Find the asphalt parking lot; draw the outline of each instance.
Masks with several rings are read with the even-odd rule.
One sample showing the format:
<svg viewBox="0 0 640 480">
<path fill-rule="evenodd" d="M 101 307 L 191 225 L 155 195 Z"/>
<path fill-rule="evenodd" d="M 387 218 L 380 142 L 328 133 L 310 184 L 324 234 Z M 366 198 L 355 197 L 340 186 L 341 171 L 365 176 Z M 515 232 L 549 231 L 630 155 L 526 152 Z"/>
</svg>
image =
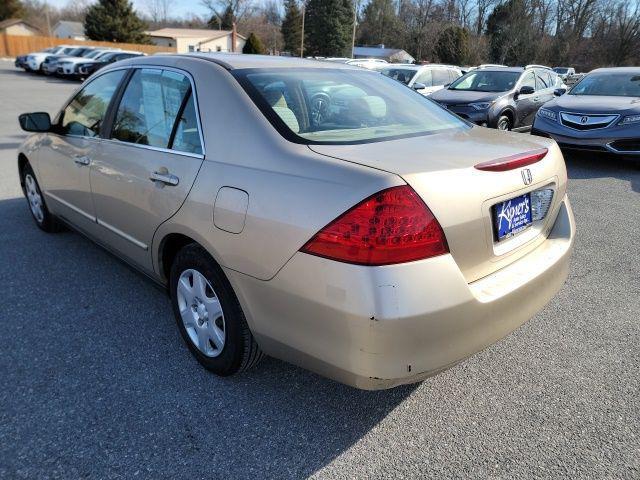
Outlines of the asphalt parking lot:
<svg viewBox="0 0 640 480">
<path fill-rule="evenodd" d="M 578 229 L 570 276 L 564 288 L 540 314 L 502 341 L 459 365 L 420 384 L 377 392 L 358 391 L 271 358 L 245 375 L 219 379 L 201 368 L 182 343 L 165 294 L 104 250 L 74 232 L 47 235 L 35 227 L 19 187 L 15 150 L 24 136 L 17 124 L 17 114 L 28 111 L 55 111 L 78 84 L 27 74 L 0 60 L 0 335 L 0 479 L 82 478 L 429 478 L 640 478 L 640 161 L 588 156 L 567 157 L 570 180 L 569 189 Z"/>
</svg>

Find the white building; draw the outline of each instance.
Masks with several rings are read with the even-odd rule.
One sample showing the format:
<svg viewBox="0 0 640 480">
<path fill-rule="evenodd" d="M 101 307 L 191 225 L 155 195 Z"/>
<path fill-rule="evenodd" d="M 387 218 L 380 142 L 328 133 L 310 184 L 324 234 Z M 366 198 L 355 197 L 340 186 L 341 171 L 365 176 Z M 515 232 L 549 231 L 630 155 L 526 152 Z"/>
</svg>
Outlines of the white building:
<svg viewBox="0 0 640 480">
<path fill-rule="evenodd" d="M 166 47 L 173 49 L 178 53 L 184 53 L 197 51 L 206 52 L 241 52 L 247 39 L 243 36 L 238 34 L 233 31 L 219 30 L 196 29 L 164 28 L 159 30 L 146 32 L 155 45 Z M 235 48 L 232 47 L 235 38 Z"/>
<path fill-rule="evenodd" d="M 86 40 L 83 24 L 81 22 L 69 21 L 59 21 L 54 27 L 52 32 L 54 36 L 58 38 L 71 39 L 81 41 Z"/>
</svg>

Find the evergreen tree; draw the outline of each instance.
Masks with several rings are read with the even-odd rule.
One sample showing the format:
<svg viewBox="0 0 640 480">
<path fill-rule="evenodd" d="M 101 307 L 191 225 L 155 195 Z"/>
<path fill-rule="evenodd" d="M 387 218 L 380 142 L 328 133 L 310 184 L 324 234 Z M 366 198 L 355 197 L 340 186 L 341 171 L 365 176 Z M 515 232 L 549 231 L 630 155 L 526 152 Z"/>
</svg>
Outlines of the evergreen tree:
<svg viewBox="0 0 640 480">
<path fill-rule="evenodd" d="M 510 65 L 531 63 L 535 56 L 535 50 L 538 39 L 533 30 L 533 23 L 532 12 L 527 6 L 526 0 L 507 0 L 502 3 L 498 4 L 488 18 L 486 32 L 489 37 L 489 51 L 491 62 Z"/>
<path fill-rule="evenodd" d="M 367 45 L 384 44 L 387 46 L 397 46 L 400 35 L 401 25 L 397 14 L 394 0 L 372 0 L 364 9 L 362 20 L 358 28 L 358 43 Z"/>
<path fill-rule="evenodd" d="M 440 62 L 458 65 L 462 65 L 466 63 L 469 56 L 469 32 L 464 28 L 452 25 L 443 30 L 438 37 L 435 50 Z"/>
<path fill-rule="evenodd" d="M 265 49 L 262 43 L 258 37 L 252 32 L 247 39 L 243 48 L 242 53 L 247 54 L 265 54 Z"/>
<path fill-rule="evenodd" d="M 127 0 L 99 0 L 95 4 L 91 5 L 87 10 L 84 26 L 87 37 L 93 40 L 102 41 L 109 41 L 129 43 L 149 43 L 149 39 L 144 32 L 146 25 L 138 16 L 134 10 L 131 2 Z"/>
<path fill-rule="evenodd" d="M 300 9 L 296 0 L 284 0 L 285 15 L 281 27 L 281 32 L 284 39 L 284 50 L 295 56 L 299 56 L 302 34 L 302 17 Z"/>
<path fill-rule="evenodd" d="M 23 6 L 20 0 L 0 0 L 0 21 L 8 19 L 17 18 L 21 18 L 24 13 Z"/>
<path fill-rule="evenodd" d="M 351 44 L 354 15 L 353 3 L 349 0 L 308 0 L 305 18 L 305 48 L 304 55 L 317 56 L 327 56 L 351 57 Z"/>
</svg>

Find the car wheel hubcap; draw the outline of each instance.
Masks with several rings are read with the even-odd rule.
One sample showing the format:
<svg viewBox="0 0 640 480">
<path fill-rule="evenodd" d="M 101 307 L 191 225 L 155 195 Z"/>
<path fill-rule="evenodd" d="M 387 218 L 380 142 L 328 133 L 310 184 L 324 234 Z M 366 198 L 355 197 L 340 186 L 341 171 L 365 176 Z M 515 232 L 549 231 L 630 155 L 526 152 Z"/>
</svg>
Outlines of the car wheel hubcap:
<svg viewBox="0 0 640 480">
<path fill-rule="evenodd" d="M 38 190 L 37 185 L 34 178 L 28 173 L 25 177 L 25 185 L 27 197 L 31 211 L 38 223 L 42 223 L 44 219 L 44 214 L 42 198 Z"/>
<path fill-rule="evenodd" d="M 197 347 L 200 352 L 209 357 L 217 357 L 222 351 L 225 344 L 226 333 L 224 316 L 220 302 L 218 297 L 208 280 L 199 272 L 193 269 L 187 269 L 180 275 L 177 287 L 177 298 L 180 315 L 190 341 Z"/>
<path fill-rule="evenodd" d="M 498 128 L 500 130 L 507 131 L 509 126 L 509 122 L 507 120 L 503 120 L 499 123 Z"/>
</svg>

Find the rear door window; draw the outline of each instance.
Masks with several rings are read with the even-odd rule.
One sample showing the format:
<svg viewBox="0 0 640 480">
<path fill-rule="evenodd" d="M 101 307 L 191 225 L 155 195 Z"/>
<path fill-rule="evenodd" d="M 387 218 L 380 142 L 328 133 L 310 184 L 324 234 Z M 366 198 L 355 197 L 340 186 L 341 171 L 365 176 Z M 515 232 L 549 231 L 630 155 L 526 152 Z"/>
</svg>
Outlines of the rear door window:
<svg viewBox="0 0 640 480">
<path fill-rule="evenodd" d="M 432 86 L 433 82 L 432 71 L 427 69 L 420 73 L 419 74 L 416 79 L 417 80 L 413 83 L 421 83 L 428 87 Z"/>
<path fill-rule="evenodd" d="M 111 138 L 125 142 L 162 148 L 169 148 L 170 141 L 176 120 L 186 97 L 190 90 L 190 82 L 186 76 L 176 72 L 157 69 L 136 69 L 129 82 L 124 93 L 117 111 L 112 131 Z"/>
<path fill-rule="evenodd" d="M 436 69 L 432 70 L 433 80 L 433 86 L 442 86 L 446 84 L 450 83 L 450 78 L 447 69 L 442 68 L 440 69 Z"/>
</svg>

